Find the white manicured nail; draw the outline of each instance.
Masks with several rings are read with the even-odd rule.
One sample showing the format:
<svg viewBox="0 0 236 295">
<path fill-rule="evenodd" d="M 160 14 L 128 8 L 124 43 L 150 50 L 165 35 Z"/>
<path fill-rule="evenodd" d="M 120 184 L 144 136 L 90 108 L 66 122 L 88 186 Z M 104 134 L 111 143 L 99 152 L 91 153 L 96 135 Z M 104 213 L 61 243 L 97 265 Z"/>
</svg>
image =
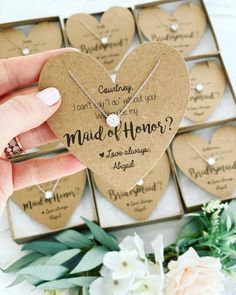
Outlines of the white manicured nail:
<svg viewBox="0 0 236 295">
<path fill-rule="evenodd" d="M 49 87 L 37 93 L 36 96 L 40 98 L 43 102 L 45 104 L 49 106 L 52 106 L 57 103 L 60 98 L 60 94 L 58 90 L 56 88 L 50 87 Z"/>
</svg>

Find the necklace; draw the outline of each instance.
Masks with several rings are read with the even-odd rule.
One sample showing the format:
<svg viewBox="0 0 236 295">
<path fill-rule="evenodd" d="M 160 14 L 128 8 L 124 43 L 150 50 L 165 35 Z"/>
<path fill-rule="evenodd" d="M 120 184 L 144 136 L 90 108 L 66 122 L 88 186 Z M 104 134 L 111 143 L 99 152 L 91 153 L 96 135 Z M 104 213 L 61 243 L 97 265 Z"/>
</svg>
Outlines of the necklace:
<svg viewBox="0 0 236 295">
<path fill-rule="evenodd" d="M 138 186 L 143 186 L 144 184 L 144 179 L 140 179 L 136 184 Z"/>
<path fill-rule="evenodd" d="M 6 40 L 10 43 L 16 48 L 20 50 L 21 54 L 25 56 L 30 54 L 30 49 L 27 47 L 22 47 L 17 44 L 10 39 L 5 33 L 6 32 L 2 32 L 3 35 Z"/>
<path fill-rule="evenodd" d="M 60 182 L 61 178 L 57 180 L 54 185 L 52 189 L 53 190 L 49 190 L 45 191 L 40 185 L 36 184 L 36 185 L 41 192 L 45 194 L 44 195 L 45 199 L 49 200 L 50 199 L 53 197 L 53 194 L 56 189 L 59 182 Z"/>
<path fill-rule="evenodd" d="M 81 19 L 79 20 L 81 24 L 97 38 L 102 44 L 103 45 L 107 45 L 109 44 L 109 40 L 115 24 L 116 23 L 117 15 L 116 16 L 113 21 L 112 25 L 107 35 L 101 36 L 95 32 L 92 28 Z"/>
<path fill-rule="evenodd" d="M 177 20 L 177 18 L 176 20 L 173 16 L 170 18 L 174 19 L 173 23 L 172 21 L 171 24 L 168 24 L 162 20 L 160 16 L 156 13 L 155 14 L 155 15 L 163 25 L 169 29 L 169 30 L 173 32 L 177 32 L 179 28 L 179 24 Z M 186 4 L 190 7 L 191 3 Z"/>
<path fill-rule="evenodd" d="M 95 99 L 91 96 L 81 83 L 67 67 L 61 57 L 60 58 L 67 72 L 73 81 L 79 86 L 82 91 L 93 104 L 103 115 L 106 119 L 106 122 L 108 126 L 114 128 L 120 125 L 120 118 L 134 100 L 137 95 L 141 92 L 152 76 L 158 67 L 160 63 L 160 60 L 157 60 L 157 61 L 152 69 L 141 85 L 128 102 L 125 106 L 118 114 L 114 113 L 109 114 L 104 111 L 99 105 Z"/>
<path fill-rule="evenodd" d="M 189 142 L 186 143 L 196 152 L 197 156 L 198 155 L 210 166 L 216 165 L 215 164 L 219 157 L 222 152 L 222 150 L 221 150 L 214 156 L 210 156 L 212 157 L 207 158 L 194 146 Z"/>
</svg>

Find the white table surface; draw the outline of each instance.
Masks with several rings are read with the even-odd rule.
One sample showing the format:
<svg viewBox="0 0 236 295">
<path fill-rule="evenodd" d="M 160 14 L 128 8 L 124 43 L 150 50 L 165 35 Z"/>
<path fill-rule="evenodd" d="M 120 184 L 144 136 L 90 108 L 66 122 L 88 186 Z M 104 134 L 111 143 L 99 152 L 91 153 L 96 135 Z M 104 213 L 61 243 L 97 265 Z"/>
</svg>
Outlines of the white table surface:
<svg viewBox="0 0 236 295">
<path fill-rule="evenodd" d="M 146 2 L 143 0 L 130 0 L 128 1 L 122 0 L 47 0 L 33 1 L 35 0 L 0 0 L 0 23 L 12 21 L 42 17 L 60 15 L 63 17 L 67 17 L 76 12 L 94 12 L 104 10 L 113 5 L 119 5 L 126 6 Z M 205 0 L 220 46 L 222 55 L 231 79 L 234 89 L 236 89 L 236 11 L 236 0 Z M 117 236 L 121 238 L 136 231 L 147 243 L 158 233 L 164 233 L 166 245 L 173 240 L 178 229 L 181 225 L 180 222 L 168 222 L 160 224 L 140 227 L 116 232 Z M 0 219 L 0 266 L 4 266 L 18 258 L 23 254 L 20 251 L 21 247 L 14 243 L 10 237 L 6 211 Z M 13 288 L 6 289 L 6 286 L 11 282 L 14 277 L 0 273 L 0 295 L 16 295 L 20 294 L 29 295 L 34 294 L 39 295 L 44 293 L 38 290 L 36 291 L 29 285 L 25 283 Z M 236 295 L 236 286 L 230 288 L 230 295 Z"/>
</svg>

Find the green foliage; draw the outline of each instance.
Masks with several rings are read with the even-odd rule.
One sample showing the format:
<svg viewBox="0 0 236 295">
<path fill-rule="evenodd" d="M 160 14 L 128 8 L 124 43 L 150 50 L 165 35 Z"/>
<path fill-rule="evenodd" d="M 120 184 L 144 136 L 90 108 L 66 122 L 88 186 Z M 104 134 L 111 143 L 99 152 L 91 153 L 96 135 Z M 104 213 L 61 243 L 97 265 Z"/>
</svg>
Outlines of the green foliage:
<svg viewBox="0 0 236 295">
<path fill-rule="evenodd" d="M 1 270 L 7 273 L 16 273 L 17 276 L 10 286 L 14 286 L 26 280 L 36 287 L 52 292 L 60 289 L 69 289 L 69 293 L 78 295 L 83 293 L 83 289 L 88 289 L 89 285 L 99 276 L 99 272 L 101 267 L 104 255 L 111 250 L 118 250 L 119 246 L 115 238 L 106 232 L 97 225 L 85 219 L 84 220 L 90 230 L 83 233 L 73 230 L 66 230 L 50 236 L 51 238 L 41 239 L 25 244 L 22 249 L 30 252 L 8 267 Z"/>
<path fill-rule="evenodd" d="M 108 251 L 108 250 L 106 247 L 102 246 L 95 246 L 92 248 L 86 253 L 85 254 L 79 263 L 71 272 L 71 274 L 73 274 L 88 271 L 95 268 L 100 265 L 102 264 L 104 256 Z"/>
<path fill-rule="evenodd" d="M 236 258 L 236 200 L 234 200 L 229 203 L 220 203 L 220 201 L 215 201 L 205 204 L 200 212 L 193 214 L 189 214 L 189 220 L 180 233 L 176 242 L 176 250 L 178 254 L 182 254 L 186 252 L 190 246 L 192 247 L 197 251 L 200 256 L 208 256 L 219 257 L 221 261 L 224 270 L 229 273 L 235 272 Z"/>
<path fill-rule="evenodd" d="M 16 273 L 17 276 L 10 286 L 14 286 L 26 280 L 36 287 L 47 291 L 47 295 L 57 295 L 56 290 L 61 290 L 68 289 L 69 295 L 77 295 L 88 294 L 88 290 L 91 283 L 99 276 L 104 256 L 108 251 L 119 251 L 119 246 L 116 239 L 96 224 L 83 218 L 89 230 L 83 233 L 73 230 L 66 230 L 50 236 L 50 238 L 37 240 L 26 244 L 22 249 L 30 252 L 2 271 L 9 273 Z M 236 199 L 229 204 L 218 201 L 214 201 L 204 205 L 200 212 L 187 215 L 188 220 L 178 236 L 176 242 L 165 248 L 164 254 L 165 258 L 164 267 L 168 267 L 168 262 L 176 259 L 191 247 L 195 249 L 200 256 L 211 256 L 220 258 L 224 271 L 235 274 L 236 268 Z M 150 253 L 147 258 L 154 261 L 154 254 Z"/>
<path fill-rule="evenodd" d="M 101 227 L 85 218 L 82 218 L 90 230 L 93 234 L 95 239 L 103 245 L 107 247 L 109 250 L 114 251 L 119 251 L 119 247 L 117 242 L 115 238 L 104 231 Z"/>
</svg>

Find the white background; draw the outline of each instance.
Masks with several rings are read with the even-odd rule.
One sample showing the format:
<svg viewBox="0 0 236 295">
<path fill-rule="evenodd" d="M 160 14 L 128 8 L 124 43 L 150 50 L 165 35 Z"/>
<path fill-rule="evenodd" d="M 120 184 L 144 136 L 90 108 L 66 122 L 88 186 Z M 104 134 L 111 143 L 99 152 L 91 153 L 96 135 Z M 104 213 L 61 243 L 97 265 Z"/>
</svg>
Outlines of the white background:
<svg viewBox="0 0 236 295">
<path fill-rule="evenodd" d="M 120 0 L 46 0 L 34 1 L 36 0 L 0 0 L 0 23 L 12 21 L 36 18 L 41 17 L 61 15 L 63 17 L 67 17 L 76 12 L 94 12 L 104 10 L 113 5 L 131 6 L 131 5 L 145 2 L 146 1 L 130 0 L 128 1 Z M 220 46 L 222 55 L 235 90 L 236 88 L 236 0 L 205 0 Z M 6 212 L 0 219 L 0 266 L 3 266 L 20 257 L 20 247 L 11 240 L 8 227 Z M 135 230 L 144 238 L 147 243 L 158 233 L 164 233 L 166 237 L 166 244 L 173 240 L 180 223 L 174 222 L 167 223 L 143 227 L 127 230 L 117 232 L 118 237 L 121 238 L 129 233 L 132 234 Z M 26 284 L 22 284 L 15 288 L 7 289 L 5 288 L 11 281 L 14 278 L 0 273 L 0 295 L 15 295 L 21 294 L 28 295 L 32 294 L 39 295 L 44 293 L 41 291 L 32 291 L 32 287 Z M 231 295 L 235 295 L 236 291 L 231 288 Z"/>
</svg>

